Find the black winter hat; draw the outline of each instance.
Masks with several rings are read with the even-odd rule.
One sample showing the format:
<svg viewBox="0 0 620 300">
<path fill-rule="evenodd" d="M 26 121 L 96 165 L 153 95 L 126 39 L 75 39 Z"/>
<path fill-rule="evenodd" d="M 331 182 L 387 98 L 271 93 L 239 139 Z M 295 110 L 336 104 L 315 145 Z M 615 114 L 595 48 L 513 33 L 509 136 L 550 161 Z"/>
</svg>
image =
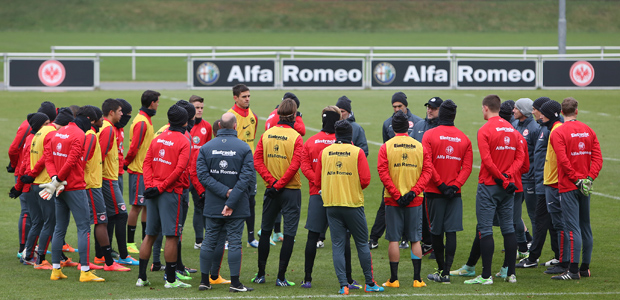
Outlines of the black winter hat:
<svg viewBox="0 0 620 300">
<path fill-rule="evenodd" d="M 127 115 L 132 112 L 132 105 L 127 101 L 125 99 L 117 98 L 116 100 L 120 102 L 121 104 L 123 115 Z"/>
<path fill-rule="evenodd" d="M 546 117 L 552 121 L 559 120 L 560 118 L 561 108 L 561 104 L 556 101 L 552 100 L 550 100 L 545 103 L 544 103 L 540 109 L 540 112 Z"/>
<path fill-rule="evenodd" d="M 540 111 L 542 105 L 551 100 L 550 98 L 546 97 L 542 96 L 544 97 L 540 97 L 535 100 L 532 105 L 533 107 L 534 108 Z"/>
<path fill-rule="evenodd" d="M 70 108 L 66 107 L 64 107 L 59 109 L 58 114 L 53 122 L 53 123 L 57 124 L 61 126 L 65 126 L 69 124 L 68 123 L 73 121 L 74 117 L 73 113 Z"/>
<path fill-rule="evenodd" d="M 456 115 L 457 106 L 452 100 L 448 99 L 444 101 L 443 101 L 439 108 L 439 113 L 438 117 L 440 124 L 444 122 L 453 123 Z"/>
<path fill-rule="evenodd" d="M 511 119 L 513 114 L 513 107 L 512 107 L 510 102 L 506 101 L 504 101 L 501 105 L 500 107 L 499 116 L 505 120 L 509 122 L 510 122 Z"/>
<path fill-rule="evenodd" d="M 408 107 L 407 96 L 402 92 L 398 92 L 394 94 L 393 94 L 391 102 L 392 104 L 396 102 L 400 102 L 406 107 Z"/>
<path fill-rule="evenodd" d="M 330 133 L 334 133 L 335 131 L 335 123 L 339 120 L 341 116 L 338 112 L 332 111 L 325 111 L 322 115 L 322 131 Z"/>
<path fill-rule="evenodd" d="M 171 106 L 168 111 L 167 114 L 170 126 L 171 127 L 181 127 L 185 125 L 186 124 L 188 120 L 188 116 L 187 112 L 184 108 L 180 106 L 175 104 L 176 105 Z"/>
<path fill-rule="evenodd" d="M 435 108 L 439 108 L 443 101 L 440 97 L 433 97 L 429 99 L 427 103 L 426 103 L 423 105 L 427 107 L 429 106 Z"/>
<path fill-rule="evenodd" d="M 43 102 L 42 102 L 40 107 L 38 110 L 38 111 L 47 115 L 50 121 L 54 121 L 56 117 L 57 113 L 54 103 L 47 101 Z"/>
<path fill-rule="evenodd" d="M 38 112 L 38 113 L 33 114 L 29 121 L 28 121 L 31 128 L 31 133 L 35 133 L 39 131 L 43 124 L 49 120 L 49 118 L 46 114 Z"/>
<path fill-rule="evenodd" d="M 407 116 L 400 110 L 395 113 L 394 114 L 392 118 L 392 127 L 395 133 L 404 133 L 408 131 L 409 126 L 409 122 Z"/>
<path fill-rule="evenodd" d="M 340 120 L 335 123 L 335 132 L 337 141 L 340 141 L 346 143 L 350 143 L 352 140 L 352 127 L 348 121 L 344 120 Z"/>
<path fill-rule="evenodd" d="M 352 113 L 351 102 L 351 100 L 346 96 L 341 96 L 338 100 L 336 104 L 337 107 L 341 109 L 343 109 L 349 113 L 349 114 Z"/>
<path fill-rule="evenodd" d="M 196 111 L 194 105 L 184 100 L 180 100 L 176 102 L 176 105 L 178 105 L 185 109 L 188 115 L 188 120 L 192 119 L 195 115 Z"/>
<path fill-rule="evenodd" d="M 300 106 L 300 101 L 296 95 L 292 93 L 288 92 L 286 93 L 285 93 L 282 99 L 283 100 L 289 98 L 295 101 L 296 104 L 298 109 Z"/>
<path fill-rule="evenodd" d="M 98 107 L 90 105 L 85 105 L 88 107 L 92 109 L 95 113 L 96 120 L 90 120 L 92 121 L 97 121 L 103 117 L 103 113 L 101 109 Z"/>
</svg>

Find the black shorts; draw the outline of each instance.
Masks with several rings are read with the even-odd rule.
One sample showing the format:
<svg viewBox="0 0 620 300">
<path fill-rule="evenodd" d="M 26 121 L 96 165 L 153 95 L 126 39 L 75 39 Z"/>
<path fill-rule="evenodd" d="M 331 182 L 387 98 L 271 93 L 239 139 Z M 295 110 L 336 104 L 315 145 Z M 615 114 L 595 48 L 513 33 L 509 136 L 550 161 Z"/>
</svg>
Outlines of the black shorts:
<svg viewBox="0 0 620 300">
<path fill-rule="evenodd" d="M 261 230 L 266 231 L 272 231 L 278 213 L 282 212 L 284 226 L 283 231 L 283 235 L 295 236 L 296 234 L 301 212 L 301 189 L 290 189 L 284 188 L 275 198 L 264 197 L 263 210 L 261 226 Z"/>
</svg>

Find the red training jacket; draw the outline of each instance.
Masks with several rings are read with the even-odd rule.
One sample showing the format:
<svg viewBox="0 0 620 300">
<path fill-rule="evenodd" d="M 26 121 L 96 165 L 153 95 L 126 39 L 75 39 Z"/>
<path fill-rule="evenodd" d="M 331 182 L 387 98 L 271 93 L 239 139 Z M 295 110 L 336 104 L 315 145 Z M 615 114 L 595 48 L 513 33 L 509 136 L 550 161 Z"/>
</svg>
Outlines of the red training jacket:
<svg viewBox="0 0 620 300">
<path fill-rule="evenodd" d="M 276 126 L 279 121 L 279 117 L 277 113 L 277 108 L 275 108 L 268 117 L 265 123 L 265 131 L 274 126 Z M 306 132 L 305 123 L 304 125 L 303 120 L 301 116 L 296 116 L 294 125 L 294 129 L 302 136 L 305 136 Z"/>
<path fill-rule="evenodd" d="M 124 128 L 118 128 L 114 126 L 111 126 L 114 128 L 116 135 L 117 144 L 119 160 L 119 175 L 123 175 L 125 171 L 124 172 L 123 166 L 124 168 L 124 144 L 123 146 L 124 138 Z"/>
<path fill-rule="evenodd" d="M 460 188 L 464 185 L 472 172 L 473 154 L 471 142 L 465 134 L 454 126 L 439 126 L 425 132 L 422 141 L 425 156 L 425 160 L 431 161 L 433 166 L 433 174 L 431 179 L 425 190 L 427 192 L 441 194 L 437 187 L 443 183 L 449 186 L 454 185 L 459 187 L 458 193 L 461 192 Z"/>
<path fill-rule="evenodd" d="M 318 164 L 319 154 L 322 150 L 336 141 L 335 134 L 321 131 L 320 132 L 311 137 L 304 143 L 301 168 L 302 172 L 309 182 L 309 191 L 310 195 L 318 195 L 320 188 L 315 185 L 316 171 Z"/>
<path fill-rule="evenodd" d="M 32 139 L 33 139 L 35 134 L 29 133 L 24 142 L 22 148 L 22 152 L 20 155 L 20 161 L 18 164 L 19 168 L 15 170 L 15 176 L 17 177 L 17 181 L 15 185 L 16 189 L 25 193 L 30 191 L 31 184 L 26 184 L 22 183 L 19 179 L 21 176 L 26 174 L 30 169 L 30 152 Z"/>
<path fill-rule="evenodd" d="M 519 137 L 521 134 L 508 122 L 498 116 L 493 116 L 478 131 L 477 137 L 479 150 L 481 157 L 481 167 L 478 182 L 487 185 L 496 185 L 494 178 L 502 179 L 504 183 L 503 189 L 507 187 L 509 183 L 515 183 L 515 176 L 520 176 L 518 172 L 522 165 L 523 161 L 525 155 L 522 148 L 519 144 Z M 505 178 L 502 173 L 507 174 L 509 178 Z"/>
<path fill-rule="evenodd" d="M 31 128 L 27 120 L 24 120 L 18 128 L 16 135 L 14 139 L 9 148 L 8 154 L 10 161 L 10 165 L 17 170 L 21 161 L 22 150 L 26 139 L 30 132 Z"/>
<path fill-rule="evenodd" d="M 166 191 L 181 194 L 183 189 L 183 184 L 179 178 L 186 172 L 189 163 L 191 144 L 185 135 L 175 131 L 166 130 L 161 134 L 153 139 L 147 152 L 143 166 L 144 170 L 144 180 L 145 188 L 157 187 L 160 192 Z"/>
<path fill-rule="evenodd" d="M 71 122 L 68 125 L 55 132 L 51 132 L 48 136 L 53 135 L 49 146 L 45 147 L 44 155 L 45 157 L 45 166 L 50 177 L 57 176 L 59 180 L 67 180 L 67 185 L 64 191 L 81 190 L 85 189 L 86 185 L 84 177 L 84 173 L 85 161 L 83 157 L 84 150 L 85 134 L 75 123 Z"/>
</svg>

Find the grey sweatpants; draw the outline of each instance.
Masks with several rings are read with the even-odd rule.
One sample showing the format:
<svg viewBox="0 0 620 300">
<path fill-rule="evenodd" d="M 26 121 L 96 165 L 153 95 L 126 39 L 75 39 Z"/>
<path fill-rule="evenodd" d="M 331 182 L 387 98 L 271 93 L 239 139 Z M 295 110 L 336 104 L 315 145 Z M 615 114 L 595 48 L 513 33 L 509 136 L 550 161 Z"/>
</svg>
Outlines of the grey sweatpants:
<svg viewBox="0 0 620 300">
<path fill-rule="evenodd" d="M 333 262 L 335 270 L 340 286 L 346 286 L 348 283 L 346 275 L 346 266 L 344 253 L 347 236 L 347 230 L 351 233 L 356 245 L 358 256 L 365 278 L 365 283 L 369 285 L 374 285 L 374 280 L 372 272 L 372 261 L 369 247 L 367 242 L 368 230 L 365 213 L 364 212 L 364 207 L 350 208 L 352 207 L 326 207 L 327 217 L 331 235 Z"/>
<path fill-rule="evenodd" d="M 39 193 L 42 189 L 37 185 L 31 185 L 31 191 L 34 191 L 34 196 L 36 197 L 41 214 L 41 219 L 42 225 L 41 230 L 39 236 L 39 242 L 38 255 L 44 255 L 48 249 L 50 243 L 53 235 L 56 223 L 55 204 L 55 196 L 50 200 L 45 200 L 40 197 Z"/>
<path fill-rule="evenodd" d="M 582 252 L 582 262 L 590 264 L 593 246 L 593 238 L 590 221 L 590 196 L 585 196 L 578 190 L 574 190 L 566 193 L 560 193 L 562 203 L 564 223 L 568 238 L 569 248 L 564 250 L 569 256 L 571 263 L 580 263 L 580 252 Z"/>
<path fill-rule="evenodd" d="M 240 272 L 242 255 L 241 249 L 242 245 L 241 241 L 244 227 L 245 218 L 214 218 L 204 217 L 205 234 L 202 245 L 200 255 L 200 261 L 201 273 L 215 275 L 219 273 L 212 273 L 220 268 L 214 268 L 214 260 L 221 259 L 224 253 L 217 253 L 218 245 L 221 241 L 223 236 L 228 236 L 228 261 L 231 276 L 239 276 Z"/>
<path fill-rule="evenodd" d="M 39 197 L 38 192 L 35 193 L 33 184 L 30 191 L 22 194 L 26 201 L 27 209 L 30 214 L 31 223 L 31 227 L 26 240 L 25 246 L 26 252 L 26 256 L 22 258 L 25 259 L 31 257 L 34 248 L 43 226 L 43 214 L 40 207 L 38 200 Z M 49 201 L 54 201 L 53 199 Z"/>
<path fill-rule="evenodd" d="M 62 256 L 62 249 L 70 219 L 70 215 L 73 214 L 74 219 L 77 229 L 78 245 L 80 261 L 83 265 L 89 263 L 90 247 L 90 224 L 89 207 L 87 197 L 85 190 L 75 190 L 73 191 L 65 191 L 58 196 L 55 203 L 56 223 L 52 244 L 52 264 L 59 264 Z"/>
<path fill-rule="evenodd" d="M 506 193 L 502 187 L 497 185 L 486 185 L 479 183 L 476 196 L 476 205 L 477 227 L 480 234 L 480 238 L 493 234 L 492 228 L 493 226 L 493 219 L 497 213 L 502 236 L 514 232 L 513 215 L 514 195 Z"/>
</svg>

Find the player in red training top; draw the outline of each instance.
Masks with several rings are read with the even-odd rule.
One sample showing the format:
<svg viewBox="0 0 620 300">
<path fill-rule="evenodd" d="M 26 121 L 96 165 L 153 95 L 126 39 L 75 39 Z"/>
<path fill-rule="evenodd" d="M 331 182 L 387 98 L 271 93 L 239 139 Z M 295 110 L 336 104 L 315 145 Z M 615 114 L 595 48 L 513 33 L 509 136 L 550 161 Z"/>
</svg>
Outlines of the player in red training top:
<svg viewBox="0 0 620 300">
<path fill-rule="evenodd" d="M 294 128 L 301 136 L 305 136 L 306 132 L 305 124 L 303 123 L 302 114 L 301 112 L 297 111 L 294 123 Z M 276 126 L 279 120 L 279 117 L 277 113 L 278 105 L 271 113 L 268 117 L 265 123 L 265 131 L 272 127 Z M 300 101 L 295 94 L 288 92 L 284 94 L 282 100 L 283 100 L 288 98 L 294 100 L 296 104 L 298 109 L 300 105 Z"/>
<path fill-rule="evenodd" d="M 567 231 L 569 239 L 569 249 L 563 249 L 570 254 L 570 263 L 569 270 L 564 273 L 552 278 L 567 280 L 590 276 L 589 264 L 590 264 L 593 245 L 593 238 L 590 223 L 590 196 L 592 183 L 597 177 L 603 165 L 603 160 L 599 142 L 595 133 L 589 126 L 577 120 L 578 108 L 578 102 L 573 98 L 565 98 L 562 103 L 562 113 L 565 118 L 565 123 L 550 134 L 550 141 L 557 156 L 560 200 L 561 198 L 565 230 Z M 580 253 L 581 252 L 581 266 L 579 269 Z"/>
</svg>

